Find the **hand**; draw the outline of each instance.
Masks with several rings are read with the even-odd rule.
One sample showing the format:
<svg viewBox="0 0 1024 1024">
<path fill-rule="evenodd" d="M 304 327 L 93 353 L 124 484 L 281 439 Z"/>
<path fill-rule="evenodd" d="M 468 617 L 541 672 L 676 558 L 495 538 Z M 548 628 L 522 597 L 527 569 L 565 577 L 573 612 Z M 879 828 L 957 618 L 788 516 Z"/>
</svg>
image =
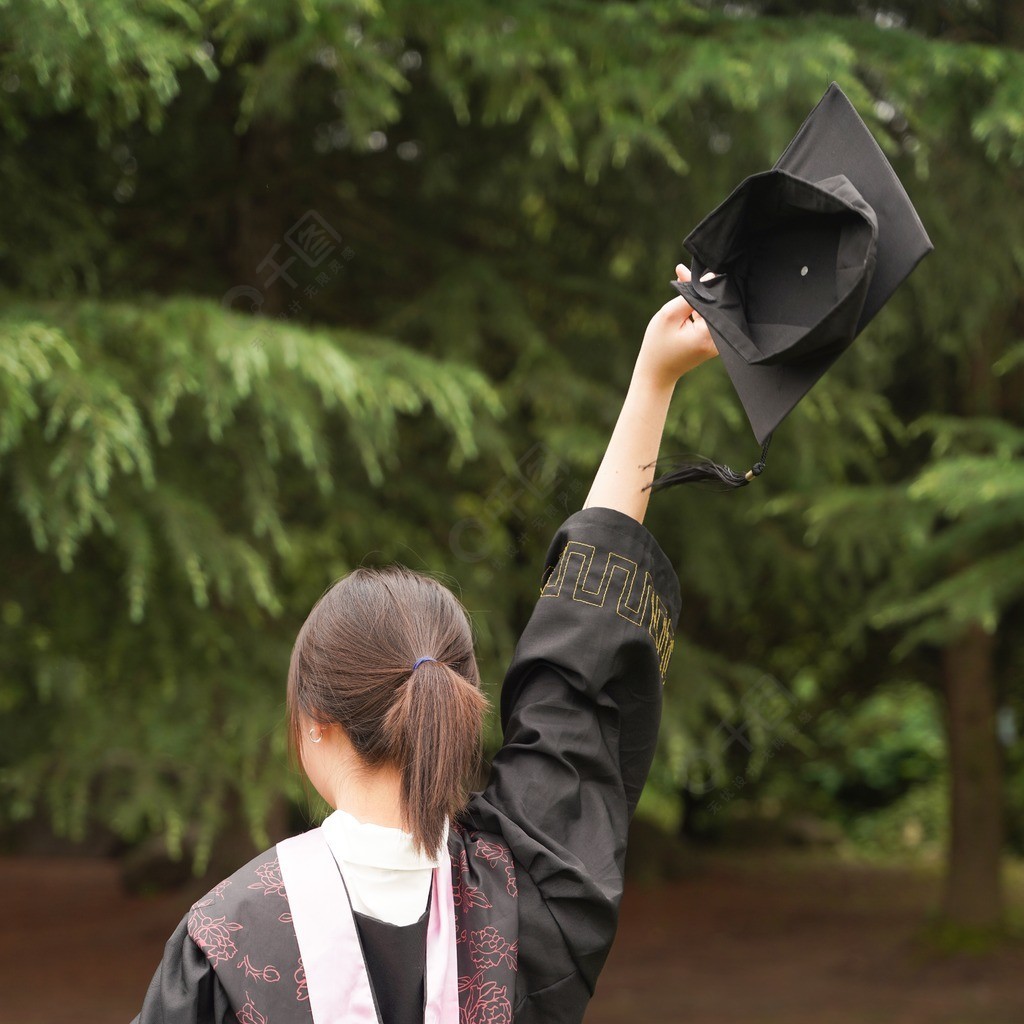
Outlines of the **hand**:
<svg viewBox="0 0 1024 1024">
<path fill-rule="evenodd" d="M 681 295 L 663 305 L 648 324 L 637 360 L 635 373 L 659 387 L 671 389 L 682 375 L 711 358 L 717 356 L 718 352 L 705 321 L 686 301 Z M 690 271 L 681 264 L 675 267 L 677 280 L 690 281 Z"/>
</svg>

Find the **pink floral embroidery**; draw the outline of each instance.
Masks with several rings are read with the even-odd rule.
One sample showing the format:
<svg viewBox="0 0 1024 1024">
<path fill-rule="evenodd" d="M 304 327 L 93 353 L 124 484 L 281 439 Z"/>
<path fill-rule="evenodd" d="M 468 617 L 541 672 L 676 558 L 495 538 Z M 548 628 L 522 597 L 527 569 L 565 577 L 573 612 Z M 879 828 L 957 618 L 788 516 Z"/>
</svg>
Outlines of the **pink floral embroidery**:
<svg viewBox="0 0 1024 1024">
<path fill-rule="evenodd" d="M 493 926 L 488 926 L 483 929 L 472 932 L 470 938 L 470 954 L 476 968 L 484 970 L 499 966 L 504 959 L 512 970 L 517 970 L 517 942 L 511 944 L 504 940 Z"/>
<path fill-rule="evenodd" d="M 257 867 L 256 872 L 258 880 L 247 887 L 251 889 L 262 890 L 264 895 L 278 895 L 286 897 L 286 893 L 280 869 L 279 862 L 276 858 Z"/>
<path fill-rule="evenodd" d="M 478 840 L 475 846 L 475 856 L 479 857 L 486 860 L 492 868 L 496 867 L 498 863 L 509 863 L 509 854 L 507 850 L 497 844 L 488 842 L 484 840 Z"/>
<path fill-rule="evenodd" d="M 466 878 L 469 872 L 468 861 L 465 851 L 459 853 L 458 875 L 453 890 L 453 900 L 456 908 L 465 909 L 471 907 L 480 907 L 491 910 L 492 905 L 480 888 L 466 884 Z"/>
<path fill-rule="evenodd" d="M 296 997 L 297 1001 L 308 1001 L 308 997 L 307 982 L 301 957 L 298 959 L 298 967 L 293 976 L 295 982 L 297 987 L 296 992 Z"/>
<path fill-rule="evenodd" d="M 237 968 L 244 968 L 246 979 L 250 978 L 267 982 L 274 983 L 280 980 L 280 975 L 276 968 L 271 965 L 261 969 L 254 966 L 249 959 L 248 955 L 245 955 L 242 961 L 237 964 Z"/>
<path fill-rule="evenodd" d="M 231 878 L 228 878 L 217 884 L 211 892 L 212 895 L 219 899 L 224 900 L 224 890 L 233 883 Z"/>
<path fill-rule="evenodd" d="M 453 885 L 458 909 L 456 939 L 460 968 L 467 973 L 459 977 L 460 1024 L 512 1024 L 512 1009 L 509 996 L 518 966 L 518 942 L 511 942 L 492 925 L 486 923 L 491 916 L 476 908 L 493 908 L 492 900 L 499 892 L 501 873 L 489 878 L 487 871 L 471 877 L 468 847 L 472 843 L 475 857 L 487 862 L 490 869 L 504 874 L 506 891 L 509 897 L 516 898 L 517 892 L 515 864 L 509 848 L 496 837 L 489 839 L 479 832 L 467 833 L 456 825 L 456 829 L 467 849 L 460 851 Z M 480 880 L 482 888 L 468 885 L 470 877 Z M 511 909 L 503 899 L 501 910 Z"/>
<path fill-rule="evenodd" d="M 266 1019 L 262 1013 L 255 1007 L 247 991 L 246 994 L 246 1002 L 236 1015 L 239 1024 L 266 1024 Z"/>
<path fill-rule="evenodd" d="M 229 877 L 219 883 L 200 901 L 193 905 L 193 909 L 196 907 L 206 908 L 213 905 L 215 901 L 224 899 L 224 890 L 233 883 Z"/>
<path fill-rule="evenodd" d="M 495 868 L 499 865 L 503 865 L 507 877 L 506 890 L 511 897 L 516 898 L 518 893 L 515 871 L 510 852 L 507 847 L 477 837 L 474 842 L 475 856 L 485 860 L 491 868 Z M 474 833 L 478 837 L 480 833 Z"/>
<path fill-rule="evenodd" d="M 285 924 L 290 924 L 294 922 L 292 916 L 289 912 L 285 912 L 278 916 L 278 922 Z"/>
<path fill-rule="evenodd" d="M 198 904 L 192 908 L 187 930 L 190 936 L 195 943 L 205 954 L 215 967 L 223 961 L 228 961 L 234 958 L 238 951 L 236 944 L 231 937 L 231 933 L 243 929 L 240 923 L 227 921 L 225 916 L 213 918 L 206 914 L 202 906 Z"/>
<path fill-rule="evenodd" d="M 507 986 L 499 986 L 493 981 L 480 982 L 475 979 L 460 979 L 459 985 L 460 995 L 460 1024 L 511 1024 L 512 1009 L 507 994 Z M 468 996 L 463 995 L 468 991 Z"/>
</svg>

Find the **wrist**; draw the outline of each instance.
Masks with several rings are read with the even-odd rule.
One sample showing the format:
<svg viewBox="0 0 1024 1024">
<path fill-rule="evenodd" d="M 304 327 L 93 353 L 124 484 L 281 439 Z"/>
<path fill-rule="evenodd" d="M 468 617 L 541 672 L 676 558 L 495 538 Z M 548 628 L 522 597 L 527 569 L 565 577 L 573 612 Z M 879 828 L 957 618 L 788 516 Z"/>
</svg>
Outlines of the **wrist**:
<svg viewBox="0 0 1024 1024">
<path fill-rule="evenodd" d="M 638 358 L 629 386 L 629 391 L 650 399 L 669 400 L 679 379 L 675 376 L 650 366 Z"/>
</svg>

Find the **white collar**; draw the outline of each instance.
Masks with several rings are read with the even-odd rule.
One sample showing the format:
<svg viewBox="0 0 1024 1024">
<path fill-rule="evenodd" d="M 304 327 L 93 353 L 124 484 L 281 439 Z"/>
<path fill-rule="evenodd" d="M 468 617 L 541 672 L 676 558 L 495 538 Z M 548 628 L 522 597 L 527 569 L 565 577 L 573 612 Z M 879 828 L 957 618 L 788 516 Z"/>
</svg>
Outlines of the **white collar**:
<svg viewBox="0 0 1024 1024">
<path fill-rule="evenodd" d="M 350 863 L 399 870 L 431 869 L 440 866 L 448 855 L 447 851 L 449 824 L 445 821 L 442 841 L 435 856 L 431 856 L 415 849 L 412 834 L 400 829 L 361 821 L 344 810 L 337 809 L 324 820 L 322 827 L 331 847 L 339 857 Z"/>
</svg>

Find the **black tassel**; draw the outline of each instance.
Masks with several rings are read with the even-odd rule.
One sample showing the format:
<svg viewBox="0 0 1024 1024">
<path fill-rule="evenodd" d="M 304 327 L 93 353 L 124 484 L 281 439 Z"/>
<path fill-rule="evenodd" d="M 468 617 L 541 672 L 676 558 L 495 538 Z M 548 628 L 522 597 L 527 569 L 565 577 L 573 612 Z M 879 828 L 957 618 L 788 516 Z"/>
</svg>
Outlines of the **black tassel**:
<svg viewBox="0 0 1024 1024">
<path fill-rule="evenodd" d="M 641 489 L 661 490 L 674 485 L 715 479 L 730 489 L 747 485 L 764 471 L 767 453 L 772 435 L 768 434 L 762 446 L 760 458 L 745 474 L 739 474 L 728 466 L 716 463 L 708 458 L 698 456 L 698 462 L 678 462 L 674 468 Z M 644 469 L 656 463 L 650 463 Z"/>
</svg>

